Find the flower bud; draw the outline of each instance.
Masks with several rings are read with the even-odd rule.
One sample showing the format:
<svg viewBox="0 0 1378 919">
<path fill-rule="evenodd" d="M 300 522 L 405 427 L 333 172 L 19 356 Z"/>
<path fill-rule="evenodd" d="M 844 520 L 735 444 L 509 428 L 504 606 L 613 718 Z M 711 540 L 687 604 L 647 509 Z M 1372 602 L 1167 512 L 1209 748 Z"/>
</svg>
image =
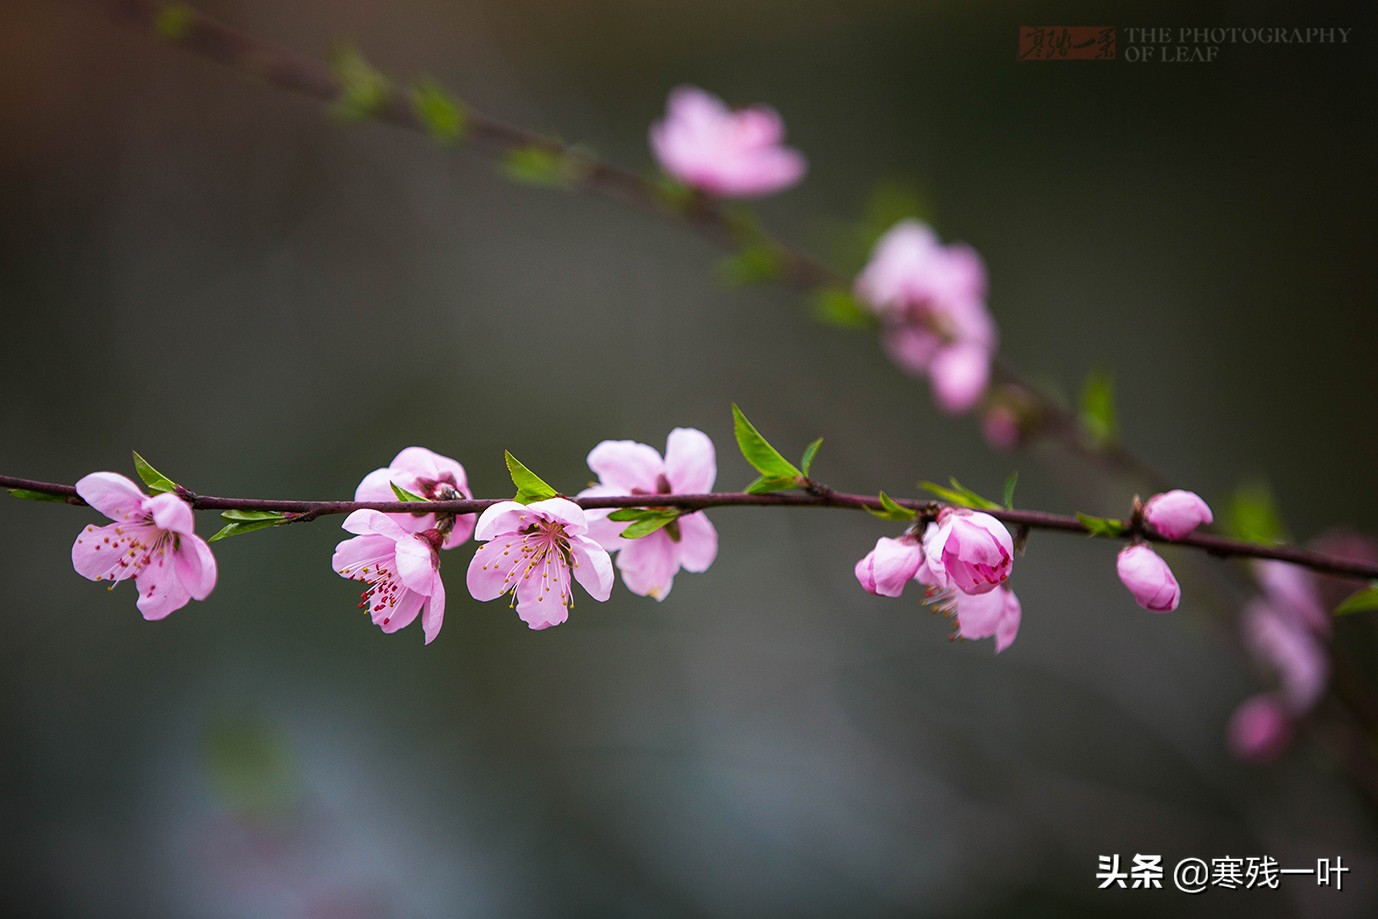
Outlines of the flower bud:
<svg viewBox="0 0 1378 919">
<path fill-rule="evenodd" d="M 1008 531 L 1001 522 L 988 514 L 957 508 L 948 508 L 941 512 L 936 523 L 928 527 L 923 538 L 923 548 L 929 572 L 937 587 L 953 587 L 967 594 L 981 594 L 993 590 L 1007 580 L 1012 569 L 1013 541 Z"/>
<path fill-rule="evenodd" d="M 1145 506 L 1144 517 L 1157 533 L 1170 540 L 1180 540 L 1187 536 L 1199 526 L 1213 522 L 1211 510 L 1205 502 L 1193 492 L 1182 490 L 1172 490 L 1152 496 Z"/>
<path fill-rule="evenodd" d="M 874 549 L 856 564 L 855 574 L 863 589 L 874 595 L 893 597 L 900 596 L 906 584 L 913 579 L 923 559 L 923 551 L 916 537 L 911 534 L 907 534 L 897 539 L 883 537 L 878 540 Z"/>
<path fill-rule="evenodd" d="M 1165 612 L 1175 610 L 1180 600 L 1180 588 L 1167 563 L 1147 545 L 1141 543 L 1128 546 L 1118 554 L 1117 569 L 1120 579 L 1133 595 L 1139 605 L 1153 612 Z"/>
</svg>

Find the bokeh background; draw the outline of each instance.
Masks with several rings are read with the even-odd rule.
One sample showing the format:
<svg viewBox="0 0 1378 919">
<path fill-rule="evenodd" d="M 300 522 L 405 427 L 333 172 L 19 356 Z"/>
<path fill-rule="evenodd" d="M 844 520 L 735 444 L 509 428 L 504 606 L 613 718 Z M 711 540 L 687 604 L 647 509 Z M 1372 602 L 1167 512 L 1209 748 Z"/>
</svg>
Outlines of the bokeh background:
<svg viewBox="0 0 1378 919">
<path fill-rule="evenodd" d="M 1264 769 L 1233 762 L 1222 741 L 1229 712 L 1266 682 L 1241 653 L 1230 614 L 1242 598 L 1214 569 L 1173 553 L 1188 596 L 1175 615 L 1149 616 L 1119 587 L 1109 545 L 1036 534 L 1012 581 L 1025 607 L 1019 641 L 997 659 L 989 642 L 957 643 L 915 597 L 885 601 L 859 591 L 851 567 L 891 525 L 844 512 L 719 510 L 720 559 L 658 604 L 618 591 L 607 604 L 581 601 L 564 627 L 532 634 L 503 603 L 473 603 L 462 588 L 469 549 L 445 558 L 451 605 L 440 639 L 424 648 L 417 628 L 384 637 L 355 610 L 357 588 L 330 573 L 334 520 L 219 543 L 216 593 L 155 625 L 141 621 L 128 586 L 109 593 L 72 573 L 68 546 L 91 511 L 14 501 L 0 504 L 0 555 L 7 567 L 0 707 L 0 902 L 11 916 L 839 915 L 1371 915 L 1378 896 L 1376 818 L 1324 753 L 1307 742 Z M 925 388 L 888 365 L 871 336 L 815 324 L 804 297 L 781 287 L 724 288 L 713 271 L 721 253 L 677 226 L 589 197 L 513 185 L 481 156 L 377 125 L 340 125 L 319 107 L 112 25 L 87 3 L 8 0 L 0 40 L 0 470 L 67 483 L 100 468 L 130 473 L 131 448 L 192 489 L 217 495 L 340 498 L 405 445 L 421 444 L 464 461 L 478 495 L 507 495 L 503 448 L 567 491 L 587 482 L 586 451 L 607 437 L 661 445 L 672 426 L 698 426 L 718 442 L 720 486 L 738 488 L 754 477 L 731 444 L 731 400 L 790 453 L 824 436 L 817 473 L 836 488 L 914 494 L 914 480 L 949 476 L 991 493 L 1017 468 L 1022 506 L 1122 514 L 1129 488 L 1054 450 L 993 455 L 972 421 L 938 415 Z M 207 1 L 196 6 L 277 43 L 318 55 L 343 38 L 396 77 L 433 76 L 484 112 L 588 145 L 649 172 L 646 130 L 678 82 L 778 108 L 812 168 L 804 185 L 759 205 L 766 224 L 851 271 L 876 185 L 911 188 L 944 238 L 970 241 L 987 259 L 1005 358 L 1069 395 L 1094 367 L 1114 370 L 1126 440 L 1173 479 L 1219 505 L 1249 475 L 1266 475 L 1298 540 L 1340 523 L 1375 529 L 1374 439 L 1378 17 L 1372 4 L 629 0 Z M 1353 29 L 1345 46 L 1226 47 L 1214 64 L 1015 63 L 1019 25 L 1142 25 L 1334 25 Z M 1276 891 L 1096 891 L 1097 855 L 1270 856 L 1293 868 L 1340 855 L 1351 868 L 1341 893 L 1292 876 Z M 1373 648 L 1371 624 L 1343 621 L 1339 640 L 1363 655 Z"/>
</svg>

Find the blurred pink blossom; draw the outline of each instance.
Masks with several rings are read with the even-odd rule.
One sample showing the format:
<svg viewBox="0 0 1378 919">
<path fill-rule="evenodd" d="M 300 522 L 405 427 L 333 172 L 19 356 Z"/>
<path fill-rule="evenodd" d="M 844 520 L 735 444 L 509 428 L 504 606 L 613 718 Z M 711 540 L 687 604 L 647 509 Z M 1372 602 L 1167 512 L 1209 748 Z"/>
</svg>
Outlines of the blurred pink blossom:
<svg viewBox="0 0 1378 919">
<path fill-rule="evenodd" d="M 467 582 L 471 595 L 482 602 L 510 593 L 520 618 L 533 629 L 544 629 L 564 622 L 573 603 L 573 582 L 577 580 L 595 600 L 606 601 L 613 585 L 612 563 L 606 550 L 588 536 L 584 511 L 571 500 L 556 497 L 524 505 L 514 501 L 499 502 L 486 510 L 476 523 L 475 538 L 486 543 L 479 547 L 468 569 Z"/>
<path fill-rule="evenodd" d="M 898 223 L 877 241 L 868 263 L 855 282 L 855 294 L 882 320 L 885 350 L 902 370 L 917 376 L 928 376 L 940 408 L 954 414 L 968 411 L 980 400 L 989 382 L 991 360 L 997 344 L 996 326 L 986 307 L 986 272 L 979 254 L 963 244 L 941 245 L 929 227 L 913 219 Z"/>
<path fill-rule="evenodd" d="M 747 198 L 767 195 L 798 183 L 806 171 L 806 160 L 798 151 L 782 146 L 784 130 L 779 114 L 766 106 L 755 106 L 733 112 L 721 99 L 694 86 L 679 86 L 670 93 L 666 118 L 650 127 L 650 143 L 662 168 L 671 176 L 689 186 L 714 196 Z"/>
<path fill-rule="evenodd" d="M 1117 569 L 1120 579 L 1139 605 L 1153 612 L 1165 612 L 1175 610 L 1180 602 L 1180 588 L 1168 564 L 1146 544 L 1138 543 L 1126 547 L 1118 554 Z"/>
<path fill-rule="evenodd" d="M 698 494 L 710 492 L 716 479 L 715 449 L 710 438 L 694 428 L 675 428 L 668 436 L 664 460 L 653 447 L 633 441 L 603 441 L 588 454 L 588 465 L 600 478 L 599 483 L 580 492 L 579 497 L 619 495 Z M 635 594 L 663 600 L 670 592 L 675 574 L 682 568 L 692 572 L 704 572 L 717 557 L 717 532 L 703 512 L 686 513 L 662 529 L 641 538 L 625 539 L 619 535 L 628 524 L 608 520 L 611 509 L 585 511 L 589 536 L 610 552 L 617 552 L 617 566 L 627 587 Z"/>
<path fill-rule="evenodd" d="M 1231 717 L 1227 730 L 1227 740 L 1230 751 L 1239 759 L 1247 762 L 1262 763 L 1273 760 L 1287 748 L 1292 738 L 1293 730 L 1291 718 L 1281 702 L 1271 694 L 1264 693 L 1250 698 L 1240 705 Z"/>
<path fill-rule="evenodd" d="M 1189 535 L 1199 526 L 1212 523 L 1213 517 L 1210 508 L 1200 497 L 1193 492 L 1178 489 L 1155 495 L 1145 505 L 1143 513 L 1146 520 L 1160 535 L 1170 540 L 1179 540 Z"/>
<path fill-rule="evenodd" d="M 206 541 L 195 535 L 191 506 L 175 494 L 163 493 L 149 498 L 128 478 L 111 472 L 97 472 L 86 476 L 76 483 L 76 491 L 88 504 L 115 522 L 101 527 L 87 525 L 78 536 L 72 547 L 72 563 L 77 572 L 90 580 L 117 582 L 134 577 L 139 596 L 136 604 L 146 620 L 159 620 L 193 600 L 204 600 L 216 585 L 217 565 Z"/>
<path fill-rule="evenodd" d="M 387 633 L 395 632 L 412 623 L 420 612 L 425 643 L 433 641 L 443 625 L 445 593 L 439 570 L 438 544 L 442 535 L 434 529 L 421 533 L 409 532 L 389 515 L 372 510 L 357 510 L 347 517 L 341 527 L 356 536 L 338 543 L 331 565 L 341 576 L 367 583 L 360 607 L 367 606 L 373 623 Z"/>
</svg>

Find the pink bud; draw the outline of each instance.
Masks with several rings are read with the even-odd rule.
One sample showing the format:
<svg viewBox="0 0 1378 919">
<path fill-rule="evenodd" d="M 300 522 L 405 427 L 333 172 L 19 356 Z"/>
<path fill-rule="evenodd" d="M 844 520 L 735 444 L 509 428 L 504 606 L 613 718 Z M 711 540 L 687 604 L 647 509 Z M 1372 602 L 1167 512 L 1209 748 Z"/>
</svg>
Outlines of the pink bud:
<svg viewBox="0 0 1378 919">
<path fill-rule="evenodd" d="M 1139 605 L 1153 612 L 1165 612 L 1175 610 L 1180 600 L 1180 588 L 1167 563 L 1147 545 L 1137 544 L 1125 547 L 1118 555 L 1117 569 L 1120 579 L 1133 595 Z"/>
<path fill-rule="evenodd" d="M 948 508 L 941 512 L 936 523 L 929 526 L 924 535 L 923 547 L 929 572 L 937 587 L 954 587 L 967 594 L 981 594 L 993 590 L 1009 578 L 1012 566 L 1013 543 L 1009 532 L 1001 522 L 988 514 L 957 508 Z"/>
<path fill-rule="evenodd" d="M 916 538 L 909 533 L 897 539 L 883 537 L 878 540 L 875 548 L 858 562 L 855 568 L 855 574 L 862 587 L 871 594 L 890 597 L 900 596 L 906 584 L 913 578 L 923 559 L 923 551 Z"/>
<path fill-rule="evenodd" d="M 1284 706 L 1271 695 L 1263 694 L 1251 698 L 1242 703 L 1232 716 L 1227 729 L 1227 739 L 1230 750 L 1238 759 L 1253 763 L 1264 763 L 1273 760 L 1285 750 L 1292 738 L 1292 724 Z"/>
<path fill-rule="evenodd" d="M 1213 517 L 1209 506 L 1195 493 L 1183 490 L 1172 490 L 1165 493 L 1154 495 L 1147 503 L 1144 509 L 1144 517 L 1153 528 L 1167 540 L 1181 540 L 1201 525 L 1212 523 Z"/>
</svg>

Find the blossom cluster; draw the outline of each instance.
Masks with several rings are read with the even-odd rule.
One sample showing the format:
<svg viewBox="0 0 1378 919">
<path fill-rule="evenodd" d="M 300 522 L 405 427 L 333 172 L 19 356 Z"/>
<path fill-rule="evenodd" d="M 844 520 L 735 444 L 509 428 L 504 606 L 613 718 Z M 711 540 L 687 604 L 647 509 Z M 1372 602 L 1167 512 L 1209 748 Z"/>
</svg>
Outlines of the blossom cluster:
<svg viewBox="0 0 1378 919">
<path fill-rule="evenodd" d="M 1011 573 L 1014 553 L 1013 540 L 1004 525 L 990 515 L 961 508 L 945 508 L 919 533 L 912 528 L 898 538 L 881 537 L 874 548 L 855 565 L 856 578 L 867 592 L 880 596 L 899 597 L 910 580 L 924 585 L 927 602 L 954 620 L 956 637 L 975 639 L 994 637 L 997 654 L 1013 642 L 1020 626 L 1021 606 L 1015 594 L 1004 585 Z"/>
</svg>

